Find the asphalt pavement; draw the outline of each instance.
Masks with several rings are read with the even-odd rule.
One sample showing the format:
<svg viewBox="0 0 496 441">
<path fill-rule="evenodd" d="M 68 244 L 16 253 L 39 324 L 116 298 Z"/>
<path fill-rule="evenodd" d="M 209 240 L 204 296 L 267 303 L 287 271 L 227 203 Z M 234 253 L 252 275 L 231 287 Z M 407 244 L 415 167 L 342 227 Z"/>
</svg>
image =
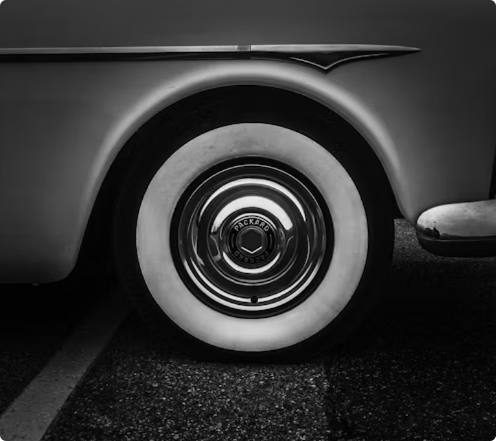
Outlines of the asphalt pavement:
<svg viewBox="0 0 496 441">
<path fill-rule="evenodd" d="M 42 441 L 183 440 L 187 441 L 228 440 L 327 440 L 332 441 L 425 440 L 429 441 L 444 440 L 488 441 L 496 438 L 496 258 L 464 259 L 436 257 L 422 250 L 416 240 L 414 231 L 405 221 L 396 221 L 397 238 L 389 286 L 385 294 L 387 300 L 375 319 L 352 345 L 340 349 L 326 348 L 322 354 L 310 361 L 288 364 L 234 364 L 198 362 L 178 352 L 166 348 L 160 339 L 132 314 L 123 322 L 106 348 L 80 382 L 44 436 Z"/>
<path fill-rule="evenodd" d="M 69 278 L 61 282 L 41 285 L 0 285 L 2 302 L 0 309 L 2 313 L 0 324 L 0 415 L 43 368 L 48 361 L 57 351 L 71 332 L 98 303 L 106 297 L 107 281 L 86 279 L 84 283 Z"/>
</svg>

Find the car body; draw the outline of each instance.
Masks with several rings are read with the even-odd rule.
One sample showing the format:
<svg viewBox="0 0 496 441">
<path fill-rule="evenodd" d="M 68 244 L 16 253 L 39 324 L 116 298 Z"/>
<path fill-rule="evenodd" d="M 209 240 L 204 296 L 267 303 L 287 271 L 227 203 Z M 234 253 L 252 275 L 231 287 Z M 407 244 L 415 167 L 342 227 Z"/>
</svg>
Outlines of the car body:
<svg viewBox="0 0 496 441">
<path fill-rule="evenodd" d="M 418 228 L 422 244 L 435 253 L 455 255 L 475 238 L 475 245 L 464 254 L 476 255 L 482 241 L 485 255 L 492 255 L 496 228 L 492 208 L 496 127 L 496 5 L 490 0 L 338 0 L 228 2 L 217 0 L 206 2 L 155 1 L 48 1 L 6 0 L 0 7 L 0 239 L 0 283 L 41 283 L 61 280 L 74 271 L 94 204 L 112 165 L 144 124 L 158 114 L 204 92 L 246 86 L 281 90 L 323 106 L 345 120 L 363 137 L 380 164 L 401 215 Z M 443 234 L 444 222 L 461 226 L 466 219 L 478 219 L 482 233 L 452 229 Z M 417 225 L 420 216 L 435 207 L 443 213 L 429 218 Z M 464 203 L 452 207 L 449 221 L 442 206 Z M 472 210 L 471 202 L 483 203 L 484 210 Z"/>
</svg>

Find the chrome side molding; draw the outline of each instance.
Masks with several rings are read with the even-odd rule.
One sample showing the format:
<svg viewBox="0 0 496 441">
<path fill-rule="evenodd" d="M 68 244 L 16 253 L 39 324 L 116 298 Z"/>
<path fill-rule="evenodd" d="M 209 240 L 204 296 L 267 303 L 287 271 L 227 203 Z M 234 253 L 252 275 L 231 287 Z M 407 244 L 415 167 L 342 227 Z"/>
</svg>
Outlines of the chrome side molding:
<svg viewBox="0 0 496 441">
<path fill-rule="evenodd" d="M 0 61 L 57 61 L 68 60 L 77 61 L 120 60 L 124 61 L 137 60 L 188 59 L 192 60 L 228 58 L 237 59 L 264 59 L 296 62 L 309 65 L 323 71 L 327 72 L 337 65 L 349 61 L 366 58 L 394 56 L 419 52 L 419 48 L 403 46 L 360 44 L 288 44 L 286 45 L 229 45 L 207 46 L 140 46 L 118 47 L 58 47 L 0 48 Z"/>
<path fill-rule="evenodd" d="M 312 44 L 308 45 L 255 45 L 251 46 L 251 51 L 257 53 L 277 55 L 277 58 L 286 58 L 290 60 L 310 65 L 326 72 L 328 72 L 337 65 L 342 63 L 365 58 L 394 56 L 417 52 L 420 52 L 420 48 L 402 46 L 382 45 L 356 44 Z"/>
</svg>

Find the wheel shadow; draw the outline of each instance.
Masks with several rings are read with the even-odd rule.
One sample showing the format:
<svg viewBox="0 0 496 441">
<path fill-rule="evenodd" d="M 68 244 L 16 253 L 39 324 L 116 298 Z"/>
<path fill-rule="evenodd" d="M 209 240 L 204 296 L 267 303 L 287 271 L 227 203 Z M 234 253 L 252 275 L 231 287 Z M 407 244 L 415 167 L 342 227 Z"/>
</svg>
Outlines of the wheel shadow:
<svg viewBox="0 0 496 441">
<path fill-rule="evenodd" d="M 421 248 L 417 241 L 414 229 L 404 221 L 396 221 L 396 234 L 397 238 L 390 275 L 389 285 L 384 297 L 384 304 L 375 322 L 376 332 L 380 334 L 385 347 L 438 348 L 493 349 L 496 342 L 496 258 L 447 258 L 432 255 Z"/>
</svg>

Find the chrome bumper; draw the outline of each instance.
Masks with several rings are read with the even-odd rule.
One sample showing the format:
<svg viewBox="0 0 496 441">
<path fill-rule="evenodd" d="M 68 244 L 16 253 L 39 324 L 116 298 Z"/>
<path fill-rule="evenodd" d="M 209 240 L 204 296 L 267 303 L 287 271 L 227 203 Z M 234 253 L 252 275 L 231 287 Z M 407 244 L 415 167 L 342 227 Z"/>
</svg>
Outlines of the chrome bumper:
<svg viewBox="0 0 496 441">
<path fill-rule="evenodd" d="M 496 200 L 486 200 L 473 202 L 449 204 L 434 207 L 426 211 L 418 218 L 416 226 L 418 239 L 421 246 L 431 253 L 443 256 L 462 257 L 487 257 L 496 256 Z"/>
</svg>

